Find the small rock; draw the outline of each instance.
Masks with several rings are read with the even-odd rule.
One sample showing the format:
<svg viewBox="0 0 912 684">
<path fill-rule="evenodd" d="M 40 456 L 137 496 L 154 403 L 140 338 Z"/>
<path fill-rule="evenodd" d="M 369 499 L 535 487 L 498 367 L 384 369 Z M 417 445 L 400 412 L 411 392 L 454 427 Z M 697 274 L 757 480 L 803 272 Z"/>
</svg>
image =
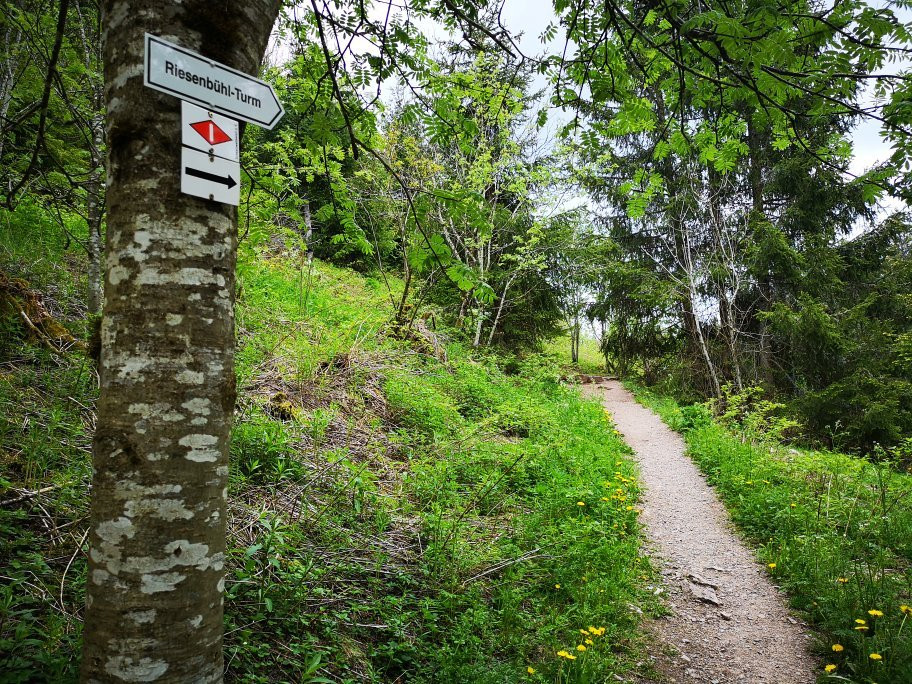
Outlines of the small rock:
<svg viewBox="0 0 912 684">
<path fill-rule="evenodd" d="M 730 614 L 723 612 L 719 611 L 719 618 L 720 616 L 723 620 L 730 621 L 732 618 Z"/>
<path fill-rule="evenodd" d="M 689 585 L 690 592 L 699 600 L 716 606 L 721 606 L 721 602 L 713 589 L 707 586 L 703 586 L 690 582 Z"/>
</svg>

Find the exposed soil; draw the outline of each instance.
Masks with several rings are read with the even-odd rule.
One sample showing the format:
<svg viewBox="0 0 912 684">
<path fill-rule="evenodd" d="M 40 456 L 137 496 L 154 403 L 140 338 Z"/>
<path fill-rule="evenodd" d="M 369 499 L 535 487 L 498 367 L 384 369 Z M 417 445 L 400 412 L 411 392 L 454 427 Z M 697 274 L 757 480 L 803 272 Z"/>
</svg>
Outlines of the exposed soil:
<svg viewBox="0 0 912 684">
<path fill-rule="evenodd" d="M 686 454 L 683 439 L 665 425 L 659 417 L 636 402 L 617 380 L 582 386 L 585 395 L 601 399 L 628 444 L 636 451 L 644 493 L 643 520 L 652 550 L 662 569 L 671 614 L 655 621 L 651 626 L 658 641 L 665 646 L 652 655 L 655 667 L 669 682 L 719 684 L 803 684 L 815 682 L 815 662 L 808 650 L 810 639 L 803 624 L 788 613 L 782 595 L 770 580 L 768 572 L 734 534 L 727 513 L 715 493 Z"/>
</svg>

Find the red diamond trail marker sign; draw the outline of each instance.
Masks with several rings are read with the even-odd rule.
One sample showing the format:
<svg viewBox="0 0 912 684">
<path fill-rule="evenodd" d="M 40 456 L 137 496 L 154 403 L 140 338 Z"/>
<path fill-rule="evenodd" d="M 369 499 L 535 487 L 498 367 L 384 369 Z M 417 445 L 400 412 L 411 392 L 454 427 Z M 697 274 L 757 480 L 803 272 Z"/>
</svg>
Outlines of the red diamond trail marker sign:
<svg viewBox="0 0 912 684">
<path fill-rule="evenodd" d="M 228 134 L 227 134 L 216 124 L 211 120 L 206 121 L 202 121 L 191 124 L 191 127 L 211 145 L 215 145 L 233 140 Z"/>
<path fill-rule="evenodd" d="M 185 101 L 182 104 L 182 145 L 233 161 L 239 161 L 239 125 L 236 121 Z"/>
</svg>

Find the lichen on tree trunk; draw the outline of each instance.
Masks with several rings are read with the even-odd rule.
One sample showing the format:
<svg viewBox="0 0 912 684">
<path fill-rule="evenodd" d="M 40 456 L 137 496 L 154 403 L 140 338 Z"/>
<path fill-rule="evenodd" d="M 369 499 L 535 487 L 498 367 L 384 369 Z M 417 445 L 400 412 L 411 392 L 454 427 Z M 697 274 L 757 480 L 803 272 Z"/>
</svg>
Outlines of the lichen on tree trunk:
<svg viewBox="0 0 912 684">
<path fill-rule="evenodd" d="M 248 73 L 256 73 L 279 8 L 278 0 L 214 3 L 200 1 L 103 2 L 108 206 L 104 307 L 101 331 L 100 393 L 94 449 L 87 601 L 81 680 L 90 682 L 221 682 L 228 444 L 234 404 L 234 299 L 237 220 L 235 208 L 183 195 L 179 191 L 180 101 L 143 87 L 143 34 L 150 31 Z"/>
</svg>

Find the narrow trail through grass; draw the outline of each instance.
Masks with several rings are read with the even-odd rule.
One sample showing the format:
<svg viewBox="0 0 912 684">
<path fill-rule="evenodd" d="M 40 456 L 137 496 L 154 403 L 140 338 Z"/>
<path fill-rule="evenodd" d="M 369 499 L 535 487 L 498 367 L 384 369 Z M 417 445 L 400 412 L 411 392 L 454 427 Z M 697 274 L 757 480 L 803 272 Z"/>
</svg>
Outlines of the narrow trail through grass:
<svg viewBox="0 0 912 684">
<path fill-rule="evenodd" d="M 633 448 L 640 466 L 640 482 L 644 490 L 642 521 L 658 557 L 662 560 L 671 613 L 654 624 L 658 639 L 670 648 L 656 655 L 656 667 L 672 681 L 723 684 L 742 682 L 778 684 L 801 684 L 814 681 L 815 664 L 808 650 L 809 639 L 798 622 L 787 613 L 783 598 L 748 548 L 731 532 L 729 517 L 716 494 L 685 454 L 685 445 L 680 436 L 667 427 L 657 415 L 637 403 L 633 396 L 616 380 L 584 387 L 585 394 L 601 399 L 627 443 Z"/>
</svg>

